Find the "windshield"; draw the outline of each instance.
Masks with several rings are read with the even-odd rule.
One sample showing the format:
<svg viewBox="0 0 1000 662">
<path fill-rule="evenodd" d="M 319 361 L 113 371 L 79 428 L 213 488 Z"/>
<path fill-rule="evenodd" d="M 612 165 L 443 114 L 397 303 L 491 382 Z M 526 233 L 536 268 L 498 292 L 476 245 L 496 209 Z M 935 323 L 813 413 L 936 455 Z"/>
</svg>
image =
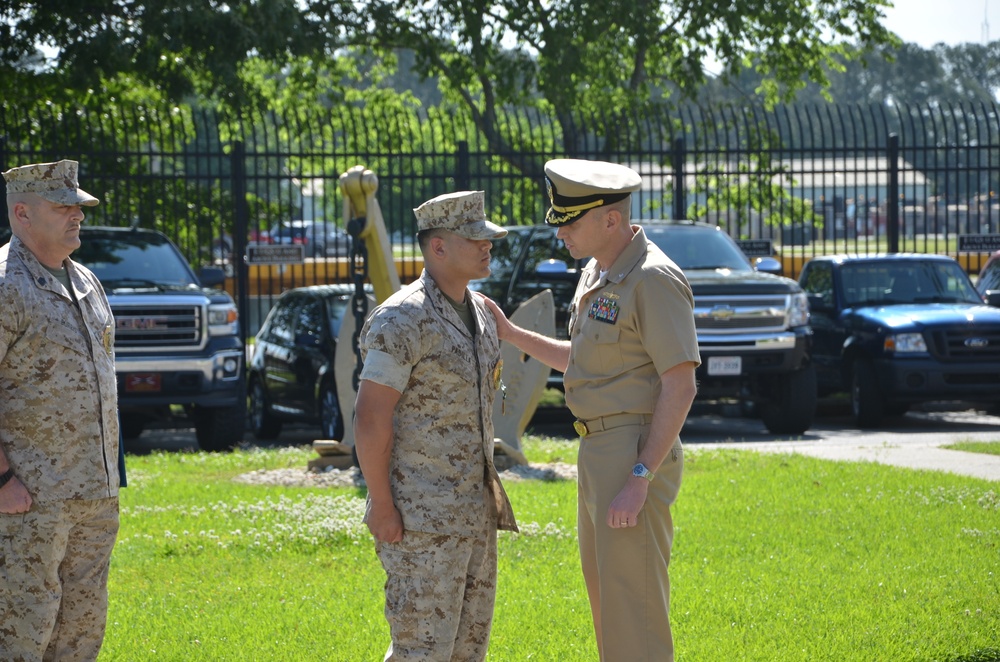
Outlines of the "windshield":
<svg viewBox="0 0 1000 662">
<path fill-rule="evenodd" d="M 679 225 L 661 226 L 649 225 L 644 227 L 647 238 L 654 243 L 684 271 L 699 270 L 727 269 L 735 271 L 753 271 L 751 265 L 737 244 L 725 233 L 719 230 L 707 230 L 703 227 Z"/>
<path fill-rule="evenodd" d="M 977 293 L 960 265 L 955 262 L 903 260 L 892 262 L 845 264 L 841 271 L 841 279 L 845 302 L 849 306 L 872 306 L 917 303 L 982 303 L 982 298 Z"/>
<path fill-rule="evenodd" d="M 82 245 L 70 257 L 92 270 L 105 287 L 146 287 L 159 285 L 180 286 L 194 285 L 195 281 L 189 269 L 181 256 L 165 237 L 149 233 L 115 233 L 114 235 L 104 234 L 81 234 Z"/>
</svg>

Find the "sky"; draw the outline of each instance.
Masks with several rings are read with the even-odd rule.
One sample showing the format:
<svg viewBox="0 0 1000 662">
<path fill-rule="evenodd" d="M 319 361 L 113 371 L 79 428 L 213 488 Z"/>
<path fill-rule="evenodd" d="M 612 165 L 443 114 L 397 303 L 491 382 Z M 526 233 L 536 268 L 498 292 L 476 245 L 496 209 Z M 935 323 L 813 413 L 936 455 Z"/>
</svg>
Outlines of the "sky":
<svg viewBox="0 0 1000 662">
<path fill-rule="evenodd" d="M 924 48 L 929 48 L 940 42 L 952 45 L 1000 40 L 1000 0 L 894 0 L 895 7 L 885 10 L 885 20 L 883 24 L 905 41 L 918 44 Z"/>
</svg>

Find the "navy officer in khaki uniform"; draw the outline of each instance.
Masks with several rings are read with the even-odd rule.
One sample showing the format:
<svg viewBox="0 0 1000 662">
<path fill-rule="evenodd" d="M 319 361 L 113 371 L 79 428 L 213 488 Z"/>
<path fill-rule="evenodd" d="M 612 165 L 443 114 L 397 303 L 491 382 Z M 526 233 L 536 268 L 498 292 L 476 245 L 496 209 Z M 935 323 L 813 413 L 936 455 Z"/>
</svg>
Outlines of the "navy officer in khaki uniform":
<svg viewBox="0 0 1000 662">
<path fill-rule="evenodd" d="M 603 162 L 559 158 L 545 164 L 546 183 L 551 205 L 546 217 L 574 258 L 593 257 L 582 273 L 570 311 L 569 341 L 559 341 L 512 325 L 492 301 L 486 300 L 497 319 L 499 337 L 556 369 L 563 370 L 567 405 L 578 419 L 575 425 L 582 437 L 579 454 L 578 530 L 582 567 L 590 601 L 600 659 L 605 662 L 667 662 L 673 660 L 673 644 L 669 620 L 669 564 L 673 530 L 670 508 L 680 488 L 683 460 L 679 434 L 696 392 L 695 371 L 700 362 L 693 313 L 693 295 L 683 272 L 630 221 L 631 195 L 642 184 L 639 175 L 625 166 Z"/>
<path fill-rule="evenodd" d="M 104 638 L 108 603 L 107 584 L 110 558 L 119 527 L 118 495 L 120 483 L 116 380 L 113 355 L 114 321 L 105 293 L 94 274 L 68 257 L 80 246 L 81 207 L 97 205 L 99 200 L 78 187 L 76 161 L 27 165 L 6 171 L 7 211 L 14 238 L 0 249 L 0 603 L 0 660 L 39 662 L 43 660 L 94 661 Z"/>
<path fill-rule="evenodd" d="M 495 320 L 481 300 L 469 293 L 468 282 L 489 275 L 492 240 L 506 235 L 506 231 L 486 219 L 483 191 L 442 194 L 417 208 L 418 241 L 426 267 L 418 280 L 394 294 L 375 310 L 360 333 L 364 362 L 356 403 L 355 434 L 357 454 L 369 492 L 365 521 L 375 539 L 376 551 L 386 573 L 385 612 L 392 640 L 384 660 L 479 661 L 486 657 L 493 616 L 496 589 L 498 529 L 517 531 L 513 512 L 494 465 L 493 403 L 500 384 L 502 365 Z"/>
</svg>

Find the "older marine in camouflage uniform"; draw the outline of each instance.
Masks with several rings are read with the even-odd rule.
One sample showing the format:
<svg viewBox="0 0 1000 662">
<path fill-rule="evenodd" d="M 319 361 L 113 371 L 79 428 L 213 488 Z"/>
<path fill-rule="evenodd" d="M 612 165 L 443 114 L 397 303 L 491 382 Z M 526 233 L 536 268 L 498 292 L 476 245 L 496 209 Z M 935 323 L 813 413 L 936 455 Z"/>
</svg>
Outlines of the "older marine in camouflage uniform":
<svg viewBox="0 0 1000 662">
<path fill-rule="evenodd" d="M 376 309 L 361 333 L 364 362 L 357 404 L 356 436 L 359 459 L 370 491 L 366 520 L 376 539 L 376 551 L 387 574 L 385 612 L 392 638 L 386 660 L 483 660 L 487 650 L 495 601 L 498 529 L 517 531 L 513 512 L 493 462 L 494 445 L 492 411 L 502 369 L 495 320 L 481 301 L 466 289 L 469 279 L 488 275 L 490 241 L 507 233 L 485 219 L 483 192 L 466 192 L 436 197 L 415 210 L 426 268 L 419 279 L 395 294 Z"/>
<path fill-rule="evenodd" d="M 67 257 L 79 241 L 80 205 L 95 205 L 99 201 L 77 187 L 75 161 L 19 167 L 3 173 L 7 184 L 8 210 L 14 238 L 0 249 L 0 410 L 0 618 L 0 660 L 95 660 L 103 641 L 107 611 L 107 581 L 110 557 L 118 530 L 119 442 L 113 350 L 114 323 L 110 307 L 96 276 Z"/>
</svg>

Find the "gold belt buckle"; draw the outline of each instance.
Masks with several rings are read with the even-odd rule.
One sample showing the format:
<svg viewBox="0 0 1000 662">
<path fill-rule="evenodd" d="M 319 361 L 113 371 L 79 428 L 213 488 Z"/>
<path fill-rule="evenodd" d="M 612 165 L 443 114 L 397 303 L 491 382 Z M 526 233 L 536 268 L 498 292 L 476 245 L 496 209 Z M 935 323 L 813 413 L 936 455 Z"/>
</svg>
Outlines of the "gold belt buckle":
<svg viewBox="0 0 1000 662">
<path fill-rule="evenodd" d="M 577 418 L 573 423 L 573 427 L 577 434 L 581 437 L 587 436 L 588 432 L 587 426 L 585 422 Z"/>
</svg>

